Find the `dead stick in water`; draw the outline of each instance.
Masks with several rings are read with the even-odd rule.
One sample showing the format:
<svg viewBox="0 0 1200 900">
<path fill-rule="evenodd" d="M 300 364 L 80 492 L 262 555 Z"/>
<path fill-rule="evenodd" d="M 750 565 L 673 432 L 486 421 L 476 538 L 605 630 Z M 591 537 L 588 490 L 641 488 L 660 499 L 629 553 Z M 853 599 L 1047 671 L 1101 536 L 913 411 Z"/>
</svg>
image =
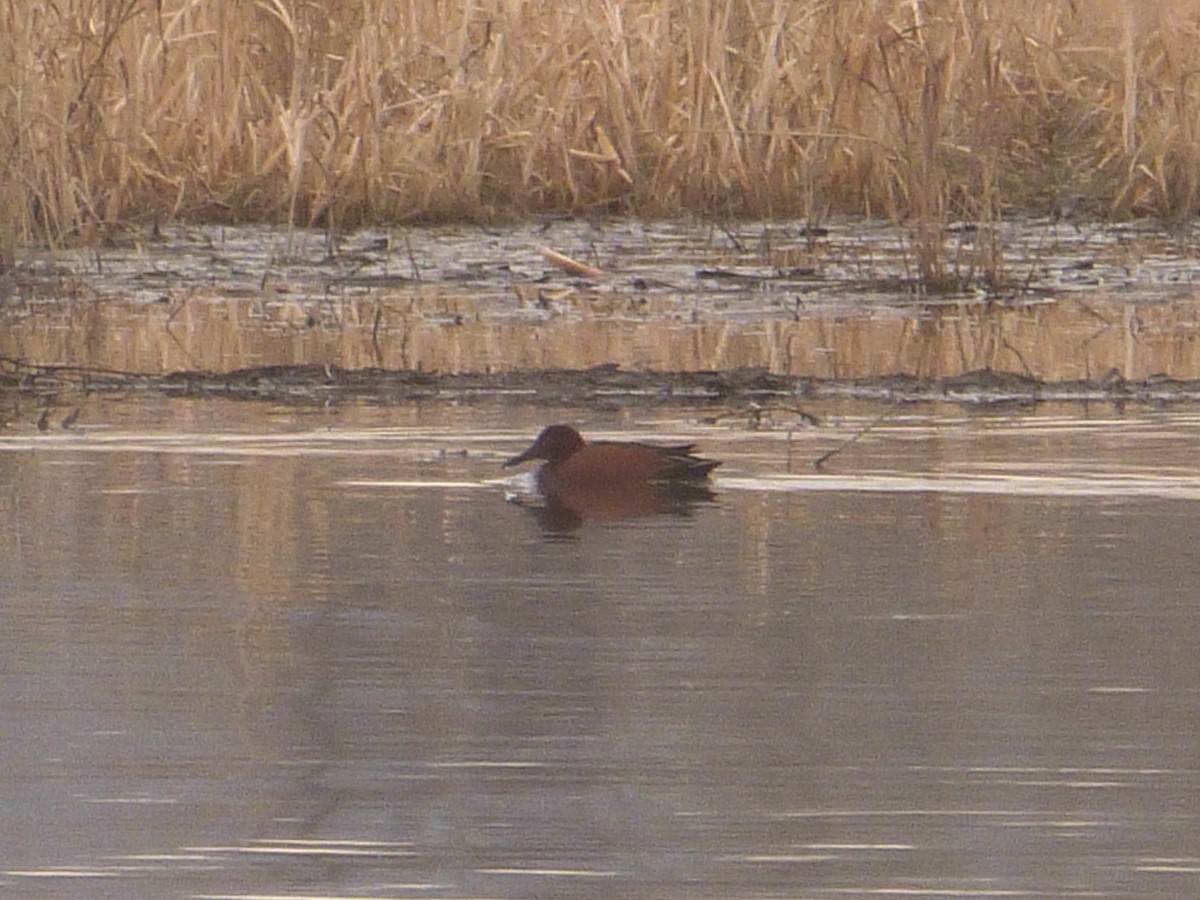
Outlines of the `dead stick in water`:
<svg viewBox="0 0 1200 900">
<path fill-rule="evenodd" d="M 541 247 L 541 252 L 548 263 L 570 274 L 580 277 L 596 279 L 603 277 L 604 271 L 564 255 L 548 247 Z"/>
<path fill-rule="evenodd" d="M 895 415 L 895 411 L 890 411 L 879 416 L 858 431 L 849 438 L 823 454 L 814 461 L 813 465 L 814 469 L 821 469 L 824 463 L 834 456 L 840 453 L 855 443 L 861 438 L 880 424 Z"/>
</svg>

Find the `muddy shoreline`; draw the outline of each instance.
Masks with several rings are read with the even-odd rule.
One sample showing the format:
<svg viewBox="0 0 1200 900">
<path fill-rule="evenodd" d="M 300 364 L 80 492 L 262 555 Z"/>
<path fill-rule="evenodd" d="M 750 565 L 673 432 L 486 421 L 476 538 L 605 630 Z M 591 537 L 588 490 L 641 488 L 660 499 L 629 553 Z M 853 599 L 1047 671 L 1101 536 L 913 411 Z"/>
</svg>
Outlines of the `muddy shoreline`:
<svg viewBox="0 0 1200 900">
<path fill-rule="evenodd" d="M 899 375 L 853 379 L 827 379 L 777 375 L 756 368 L 716 372 L 636 372 L 606 365 L 583 370 L 523 370 L 492 374 L 447 374 L 369 369 L 351 370 L 313 364 L 246 368 L 228 373 L 177 372 L 161 376 L 61 366 L 30 366 L 7 358 L 0 361 L 0 387 L 37 397 L 69 393 L 129 393 L 198 398 L 215 397 L 300 404 L 445 402 L 460 403 L 478 401 L 594 407 L 668 404 L 685 405 L 785 403 L 789 401 L 845 399 L 885 404 L 942 402 L 970 407 L 1045 402 L 1093 402 L 1171 404 L 1200 402 L 1200 380 L 1181 380 L 1164 377 L 1130 381 L 1113 372 L 1098 380 L 1046 382 L 1019 375 L 981 370 L 941 379 Z"/>
<path fill-rule="evenodd" d="M 300 404 L 489 401 L 598 407 L 663 403 L 705 405 L 848 399 L 881 403 L 944 402 L 973 406 L 1044 401 L 1186 403 L 1200 401 L 1200 261 L 1175 235 L 1149 227 L 1066 227 L 1054 222 L 1025 221 L 946 235 L 947 262 L 966 273 L 982 242 L 1003 248 L 1008 292 L 976 274 L 969 290 L 931 296 L 903 288 L 915 265 L 910 234 L 871 221 L 839 223 L 814 236 L 800 223 L 746 223 L 734 232 L 679 222 L 565 222 L 490 232 L 452 227 L 353 235 L 333 255 L 319 233 L 253 229 L 175 229 L 153 243 L 86 253 L 33 253 L 22 276 L 0 284 L 0 386 L 41 400 L 81 392 L 259 399 Z"/>
</svg>

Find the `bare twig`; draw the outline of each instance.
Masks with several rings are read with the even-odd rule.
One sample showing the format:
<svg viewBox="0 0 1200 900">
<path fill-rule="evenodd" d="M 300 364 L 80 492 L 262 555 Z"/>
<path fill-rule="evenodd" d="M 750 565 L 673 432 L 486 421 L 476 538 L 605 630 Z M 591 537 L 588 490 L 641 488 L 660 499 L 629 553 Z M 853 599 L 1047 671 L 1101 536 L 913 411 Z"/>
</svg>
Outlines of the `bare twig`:
<svg viewBox="0 0 1200 900">
<path fill-rule="evenodd" d="M 877 417 L 840 444 L 818 457 L 813 463 L 813 467 L 818 470 L 822 468 L 825 462 L 847 449 L 880 424 L 895 415 L 894 409 Z"/>
</svg>

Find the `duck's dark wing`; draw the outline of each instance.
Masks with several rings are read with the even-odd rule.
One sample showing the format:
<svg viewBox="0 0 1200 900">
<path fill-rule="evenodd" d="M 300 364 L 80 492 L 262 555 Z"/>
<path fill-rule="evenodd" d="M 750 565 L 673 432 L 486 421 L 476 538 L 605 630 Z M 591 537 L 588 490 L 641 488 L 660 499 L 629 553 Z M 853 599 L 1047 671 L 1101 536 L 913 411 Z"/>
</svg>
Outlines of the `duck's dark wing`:
<svg viewBox="0 0 1200 900">
<path fill-rule="evenodd" d="M 673 453 L 664 455 L 664 465 L 655 480 L 683 480 L 702 479 L 708 476 L 712 470 L 721 465 L 721 461 L 707 459 L 693 455 L 689 453 Z"/>
</svg>

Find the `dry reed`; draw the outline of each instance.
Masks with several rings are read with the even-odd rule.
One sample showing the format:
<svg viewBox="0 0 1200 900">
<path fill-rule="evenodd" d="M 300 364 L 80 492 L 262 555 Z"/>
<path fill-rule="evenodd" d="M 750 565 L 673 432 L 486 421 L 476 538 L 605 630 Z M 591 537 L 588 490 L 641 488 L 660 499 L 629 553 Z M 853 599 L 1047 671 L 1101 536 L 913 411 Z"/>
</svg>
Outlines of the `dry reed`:
<svg viewBox="0 0 1200 900">
<path fill-rule="evenodd" d="M 941 226 L 952 217 L 988 222 L 1013 209 L 1046 211 L 1078 193 L 1098 215 L 1191 218 L 1200 199 L 1200 0 L 862 0 L 531 0 L 293 1 L 0 0 L 0 269 L 22 245 L 99 240 L 117 228 L 171 221 L 280 221 L 339 229 L 365 224 L 444 219 L 495 220 L 542 211 L 602 212 L 653 217 L 698 213 L 727 217 L 825 217 L 832 213 L 879 215 L 910 224 L 918 263 L 936 276 Z"/>
</svg>

